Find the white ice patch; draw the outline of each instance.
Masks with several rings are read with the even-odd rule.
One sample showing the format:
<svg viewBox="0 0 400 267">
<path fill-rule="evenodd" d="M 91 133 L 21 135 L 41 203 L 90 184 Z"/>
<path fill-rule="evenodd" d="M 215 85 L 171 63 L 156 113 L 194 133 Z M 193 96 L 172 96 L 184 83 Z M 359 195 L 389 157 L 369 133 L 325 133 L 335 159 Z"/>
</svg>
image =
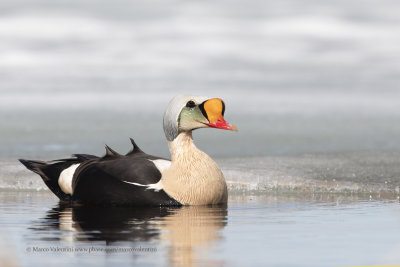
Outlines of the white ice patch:
<svg viewBox="0 0 400 267">
<path fill-rule="evenodd" d="M 71 194 L 71 196 L 73 192 L 72 187 L 72 181 L 74 173 L 80 164 L 74 164 L 69 167 L 70 168 L 65 169 L 62 171 L 58 180 L 58 183 L 62 191 L 67 194 Z"/>
</svg>

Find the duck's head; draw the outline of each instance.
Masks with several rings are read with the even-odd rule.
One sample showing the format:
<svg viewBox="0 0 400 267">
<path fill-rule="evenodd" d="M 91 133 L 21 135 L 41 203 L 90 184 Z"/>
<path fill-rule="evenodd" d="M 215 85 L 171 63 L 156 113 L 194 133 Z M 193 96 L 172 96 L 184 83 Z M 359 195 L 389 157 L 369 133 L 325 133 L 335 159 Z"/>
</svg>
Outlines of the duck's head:
<svg viewBox="0 0 400 267">
<path fill-rule="evenodd" d="M 225 105 L 222 99 L 216 98 L 209 99 L 204 97 L 182 95 L 178 95 L 171 100 L 165 112 L 163 121 L 164 131 L 168 141 L 172 141 L 182 132 L 189 132 L 195 129 L 202 128 L 214 128 L 237 131 L 236 127 L 226 122 L 223 117 L 225 109 Z"/>
</svg>

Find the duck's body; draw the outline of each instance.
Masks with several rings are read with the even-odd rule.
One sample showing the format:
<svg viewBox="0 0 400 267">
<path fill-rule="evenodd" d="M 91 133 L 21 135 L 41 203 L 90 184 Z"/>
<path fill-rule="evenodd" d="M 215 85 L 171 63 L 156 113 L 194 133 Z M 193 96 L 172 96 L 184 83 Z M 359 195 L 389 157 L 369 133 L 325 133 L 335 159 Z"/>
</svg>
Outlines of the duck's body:
<svg viewBox="0 0 400 267">
<path fill-rule="evenodd" d="M 140 150 L 131 138 L 134 149 L 126 155 L 121 155 L 106 146 L 106 155 L 100 158 L 92 155 L 82 154 L 76 154 L 73 158 L 53 161 L 48 163 L 40 161 L 20 160 L 27 168 L 40 175 L 48 187 L 63 201 L 74 203 L 82 203 L 98 205 L 162 206 L 197 205 L 227 203 L 227 187 L 223 174 L 217 165 L 208 155 L 201 151 L 194 145 L 191 131 L 204 126 L 236 130 L 234 126 L 227 124 L 223 119 L 224 104 L 221 100 L 196 101 L 194 97 L 180 96 L 172 100 L 164 116 L 164 127 L 171 154 L 171 161 L 162 158 L 149 155 Z M 197 107 L 205 115 L 207 122 L 199 117 Z M 218 113 L 222 113 L 217 120 L 208 118 Z M 212 111 L 213 106 L 218 106 L 218 101 L 222 104 L 221 108 Z M 198 107 L 206 103 L 209 107 Z M 169 125 L 174 125 L 175 120 L 177 125 L 173 128 Z M 193 122 L 187 118 L 193 118 Z M 211 105 L 209 101 L 214 101 Z"/>
</svg>

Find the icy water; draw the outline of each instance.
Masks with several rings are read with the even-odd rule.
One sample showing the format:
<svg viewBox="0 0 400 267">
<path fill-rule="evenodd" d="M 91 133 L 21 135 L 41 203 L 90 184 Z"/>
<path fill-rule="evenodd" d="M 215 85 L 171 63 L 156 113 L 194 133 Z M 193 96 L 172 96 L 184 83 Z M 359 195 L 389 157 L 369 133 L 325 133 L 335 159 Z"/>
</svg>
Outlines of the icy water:
<svg viewBox="0 0 400 267">
<path fill-rule="evenodd" d="M 400 200 L 378 199 L 367 197 L 323 194 L 231 194 L 228 207 L 197 207 L 140 209 L 136 208 L 105 208 L 69 207 L 60 205 L 49 192 L 8 192 L 1 193 L 2 253 L 9 262 L 18 266 L 40 266 L 57 264 L 59 266 L 113 266 L 117 265 L 128 266 L 281 266 L 350 266 L 398 264 L 400 260 Z"/>
<path fill-rule="evenodd" d="M 217 159 L 227 179 L 230 197 L 227 207 L 135 208 L 73 207 L 61 204 L 46 188 L 40 178 L 26 170 L 16 162 L 3 161 L 1 167 L 2 171 L 0 197 L 0 226 L 2 261 L 8 266 L 39 266 L 55 264 L 62 266 L 101 266 L 128 265 L 151 266 L 355 266 L 399 264 L 400 260 L 400 174 L 399 153 L 377 152 L 352 153 L 312 154 L 297 156 L 277 156 L 250 158 Z"/>
<path fill-rule="evenodd" d="M 39 266 L 48 265 L 111 266 L 118 265 L 163 266 L 335 266 L 400 264 L 400 204 L 400 66 L 400 2 L 391 0 L 347 0 L 325 1 L 307 0 L 259 1 L 105 1 L 43 0 L 37 1 L 0 1 L 0 266 Z M 221 167 L 228 182 L 230 196 L 228 207 L 186 207 L 179 209 L 94 209 L 61 206 L 46 188 L 39 177 L 26 170 L 17 162 L 17 158 L 44 159 L 66 158 L 73 153 L 103 154 L 105 142 L 122 154 L 130 150 L 129 137 L 133 137 L 145 152 L 165 157 L 169 154 L 162 128 L 162 115 L 169 100 L 178 93 L 222 97 L 226 104 L 226 120 L 240 128 L 238 133 L 213 130 L 199 130 L 194 133 L 196 145 L 214 158 Z"/>
</svg>

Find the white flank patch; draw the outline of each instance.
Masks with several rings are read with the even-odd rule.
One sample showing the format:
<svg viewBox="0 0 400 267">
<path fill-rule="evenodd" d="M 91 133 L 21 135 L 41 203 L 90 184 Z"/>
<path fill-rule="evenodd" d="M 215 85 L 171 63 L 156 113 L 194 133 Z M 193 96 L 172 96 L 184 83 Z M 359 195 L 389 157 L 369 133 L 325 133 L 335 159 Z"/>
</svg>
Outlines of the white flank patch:
<svg viewBox="0 0 400 267">
<path fill-rule="evenodd" d="M 160 171 L 161 174 L 167 169 L 170 167 L 171 163 L 169 160 L 158 159 L 156 160 L 148 160 L 155 164 L 156 168 Z M 146 185 L 133 182 L 123 181 L 123 182 L 134 185 L 139 186 L 148 187 L 145 189 L 152 189 L 156 191 L 157 192 L 163 189 L 161 179 L 160 180 L 160 181 L 156 183 L 152 184 L 146 184 Z"/>
<path fill-rule="evenodd" d="M 152 189 L 156 191 L 157 192 L 163 189 L 161 179 L 160 180 L 158 183 L 153 184 L 149 184 L 147 189 Z"/>
<path fill-rule="evenodd" d="M 58 180 L 58 183 L 62 191 L 67 194 L 71 194 L 71 196 L 73 192 L 72 187 L 72 181 L 74 173 L 80 164 L 74 164 L 69 167 L 70 168 L 65 169 L 62 171 Z"/>
<path fill-rule="evenodd" d="M 145 185 L 137 183 L 125 181 L 123 181 L 123 182 L 134 185 L 139 186 L 147 186 L 149 185 Z"/>
<path fill-rule="evenodd" d="M 161 179 L 160 181 L 154 184 L 149 184 L 145 185 L 137 183 L 132 182 L 124 181 L 123 182 L 134 185 L 139 186 L 147 187 L 146 190 L 148 189 L 152 189 L 156 191 L 157 192 L 161 190 L 162 188 L 163 190 L 162 186 Z"/>
<path fill-rule="evenodd" d="M 155 160 L 148 160 L 154 163 L 157 168 L 160 172 L 162 175 L 163 173 L 166 169 L 170 168 L 171 164 L 171 161 L 167 160 L 159 159 Z"/>
</svg>

